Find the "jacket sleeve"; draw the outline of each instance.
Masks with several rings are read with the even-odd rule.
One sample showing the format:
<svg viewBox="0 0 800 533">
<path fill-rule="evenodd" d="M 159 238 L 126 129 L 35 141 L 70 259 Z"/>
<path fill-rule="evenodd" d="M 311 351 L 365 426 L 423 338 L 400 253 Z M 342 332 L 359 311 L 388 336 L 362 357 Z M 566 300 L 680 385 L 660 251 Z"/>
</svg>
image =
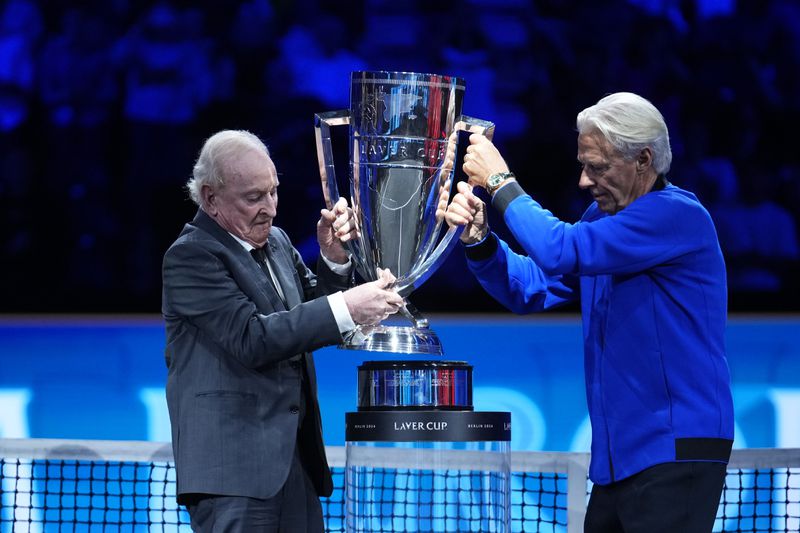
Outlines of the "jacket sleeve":
<svg viewBox="0 0 800 533">
<path fill-rule="evenodd" d="M 662 191 L 645 194 L 613 216 L 602 216 L 572 224 L 561 221 L 542 207 L 527 194 L 521 193 L 508 203 L 503 213 L 504 219 L 515 238 L 534 262 L 548 275 L 570 274 L 583 275 L 628 274 L 642 271 L 677 259 L 707 246 L 717 239 L 707 212 L 696 200 Z"/>
<path fill-rule="evenodd" d="M 293 247 L 287 234 L 281 228 L 274 228 L 276 236 L 289 251 L 293 265 L 302 286 L 305 302 L 321 296 L 348 289 L 352 284 L 352 275 L 338 275 L 331 270 L 320 256 L 317 263 L 317 274 L 311 271 L 304 262 L 299 251 Z"/>
<path fill-rule="evenodd" d="M 338 291 L 344 291 L 353 286 L 354 280 L 353 274 L 354 268 L 351 271 L 349 275 L 338 275 L 332 271 L 321 257 L 317 260 L 317 288 L 318 294 L 331 294 Z"/>
<path fill-rule="evenodd" d="M 540 311 L 561 305 L 578 298 L 578 277 L 567 275 L 559 275 L 549 276 L 529 257 L 517 254 L 511 250 L 507 244 L 493 233 L 480 245 L 481 249 L 467 247 L 468 266 L 484 289 L 499 302 L 513 312 L 521 314 Z"/>
<path fill-rule="evenodd" d="M 163 269 L 164 319 L 183 319 L 199 331 L 202 336 L 220 347 L 220 354 L 230 354 L 246 367 L 255 368 L 289 358 L 295 355 L 339 342 L 341 337 L 328 301 L 324 296 L 308 300 L 290 310 L 262 314 L 232 276 L 230 267 L 225 263 L 231 259 L 191 240 L 172 246 L 165 255 Z M 304 283 L 313 284 L 309 278 Z"/>
</svg>

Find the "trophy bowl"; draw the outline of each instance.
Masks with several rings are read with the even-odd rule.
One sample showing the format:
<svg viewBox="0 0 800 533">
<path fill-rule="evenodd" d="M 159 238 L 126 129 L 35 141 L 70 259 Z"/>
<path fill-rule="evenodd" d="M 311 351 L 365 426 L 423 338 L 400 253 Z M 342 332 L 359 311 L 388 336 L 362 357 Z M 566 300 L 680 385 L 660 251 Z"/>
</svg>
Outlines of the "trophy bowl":
<svg viewBox="0 0 800 533">
<path fill-rule="evenodd" d="M 359 238 L 347 242 L 347 248 L 361 277 L 369 281 L 377 279 L 377 268 L 388 269 L 397 277 L 395 288 L 407 301 L 400 314 L 411 322 L 411 326 L 397 326 L 384 323 L 373 326 L 360 326 L 345 338 L 341 348 L 373 351 L 441 355 L 443 351 L 438 337 L 429 327 L 428 322 L 407 299 L 408 295 L 430 277 L 442 263 L 458 240 L 463 227 L 447 228 L 441 215 L 451 195 L 455 165 L 458 160 L 458 132 L 476 132 L 491 137 L 495 127 L 492 123 L 464 116 L 461 111 L 465 88 L 464 79 L 445 75 L 379 71 L 357 71 L 350 75 L 350 109 L 316 114 L 315 125 L 318 157 L 324 199 L 330 209 L 340 196 L 336 177 L 330 127 L 349 125 L 349 177 L 351 204 L 355 217 Z"/>
</svg>

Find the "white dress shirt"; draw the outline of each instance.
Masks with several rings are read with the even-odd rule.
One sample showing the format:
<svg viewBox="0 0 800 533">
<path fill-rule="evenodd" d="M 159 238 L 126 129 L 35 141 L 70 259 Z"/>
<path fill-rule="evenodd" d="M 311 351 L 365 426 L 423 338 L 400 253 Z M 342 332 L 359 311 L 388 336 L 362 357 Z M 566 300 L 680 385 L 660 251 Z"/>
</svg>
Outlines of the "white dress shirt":
<svg viewBox="0 0 800 533">
<path fill-rule="evenodd" d="M 357 328 L 348 309 L 343 295 L 341 291 L 326 296 L 333 314 L 338 326 L 340 333 L 343 334 Z M 321 253 L 321 257 L 328 267 L 337 275 L 347 275 L 352 267 L 352 260 L 348 257 L 348 262 L 344 264 L 335 263 L 331 261 Z M 274 273 L 272 266 L 269 261 L 266 261 L 269 273 L 275 287 L 281 298 L 286 301 L 281 287 Z M 248 253 L 256 247 L 229 232 L 232 237 L 243 246 Z"/>
</svg>

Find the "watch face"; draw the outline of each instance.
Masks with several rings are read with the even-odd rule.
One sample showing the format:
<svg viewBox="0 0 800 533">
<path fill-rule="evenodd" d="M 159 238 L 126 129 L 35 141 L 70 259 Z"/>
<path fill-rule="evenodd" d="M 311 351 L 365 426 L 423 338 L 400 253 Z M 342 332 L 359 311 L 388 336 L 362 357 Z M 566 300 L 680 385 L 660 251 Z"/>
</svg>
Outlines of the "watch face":
<svg viewBox="0 0 800 533">
<path fill-rule="evenodd" d="M 492 174 L 487 180 L 486 190 L 491 194 L 501 185 L 501 183 L 507 179 L 514 177 L 514 174 L 510 172 L 502 172 L 500 173 Z"/>
<path fill-rule="evenodd" d="M 496 188 L 508 177 L 509 173 L 497 173 L 490 176 L 487 181 L 487 185 L 490 191 Z"/>
</svg>

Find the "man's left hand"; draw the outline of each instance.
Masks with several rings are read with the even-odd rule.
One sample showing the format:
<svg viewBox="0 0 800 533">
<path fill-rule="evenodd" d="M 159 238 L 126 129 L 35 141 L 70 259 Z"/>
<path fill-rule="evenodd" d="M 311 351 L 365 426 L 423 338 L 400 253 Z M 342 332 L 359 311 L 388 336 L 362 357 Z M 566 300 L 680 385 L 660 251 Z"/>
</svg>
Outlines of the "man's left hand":
<svg viewBox="0 0 800 533">
<path fill-rule="evenodd" d="M 321 209 L 321 216 L 317 224 L 317 237 L 321 252 L 326 258 L 335 263 L 344 264 L 350 259 L 342 244 L 358 237 L 354 215 L 345 198 L 341 196 L 331 210 Z"/>
<path fill-rule="evenodd" d="M 489 231 L 488 220 L 486 214 L 486 204 L 473 194 L 471 186 L 463 182 L 458 182 L 457 187 L 458 192 L 454 197 L 451 203 L 446 209 L 444 216 L 448 226 L 464 226 L 465 228 L 460 237 L 461 241 L 466 244 L 474 244 L 483 240 Z"/>
</svg>

